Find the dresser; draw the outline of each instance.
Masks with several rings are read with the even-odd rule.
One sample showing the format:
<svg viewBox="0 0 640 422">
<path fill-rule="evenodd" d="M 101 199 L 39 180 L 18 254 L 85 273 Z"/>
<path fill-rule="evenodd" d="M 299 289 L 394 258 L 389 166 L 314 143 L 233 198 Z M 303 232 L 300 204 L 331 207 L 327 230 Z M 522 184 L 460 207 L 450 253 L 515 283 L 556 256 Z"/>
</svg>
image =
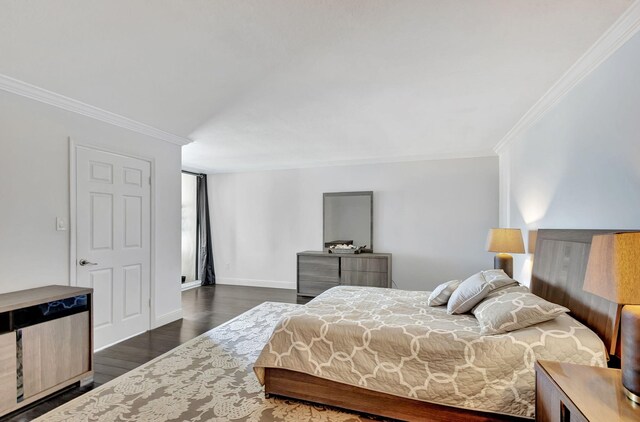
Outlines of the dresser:
<svg viewBox="0 0 640 422">
<path fill-rule="evenodd" d="M 297 253 L 297 292 L 299 296 L 314 297 L 330 288 L 341 285 L 379 287 L 392 288 L 391 272 L 392 268 L 391 254 L 381 253 L 353 254 L 333 254 L 317 251 L 306 251 Z"/>
<path fill-rule="evenodd" d="M 640 408 L 626 398 L 622 388 L 620 370 L 549 361 L 537 361 L 535 365 L 536 377 L 536 422 L 610 422 L 619 421 L 628 422 L 640 420 Z"/>
<path fill-rule="evenodd" d="M 92 382 L 93 368 L 92 289 L 63 286 L 48 286 L 39 288 L 19 291 L 0 295 L 0 416 L 16 410 L 66 387 L 79 382 L 84 383 Z"/>
</svg>

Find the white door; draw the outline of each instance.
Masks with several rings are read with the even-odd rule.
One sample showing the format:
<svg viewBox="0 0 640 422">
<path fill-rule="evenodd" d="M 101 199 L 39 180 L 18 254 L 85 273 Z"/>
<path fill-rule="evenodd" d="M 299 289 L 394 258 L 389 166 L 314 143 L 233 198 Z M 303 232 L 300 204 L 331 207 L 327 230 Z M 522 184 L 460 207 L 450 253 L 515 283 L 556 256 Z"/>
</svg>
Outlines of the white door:
<svg viewBox="0 0 640 422">
<path fill-rule="evenodd" d="M 76 272 L 77 286 L 94 288 L 93 304 L 94 308 L 94 348 L 98 349 L 149 329 L 150 307 L 150 162 L 83 147 L 76 146 Z"/>
</svg>

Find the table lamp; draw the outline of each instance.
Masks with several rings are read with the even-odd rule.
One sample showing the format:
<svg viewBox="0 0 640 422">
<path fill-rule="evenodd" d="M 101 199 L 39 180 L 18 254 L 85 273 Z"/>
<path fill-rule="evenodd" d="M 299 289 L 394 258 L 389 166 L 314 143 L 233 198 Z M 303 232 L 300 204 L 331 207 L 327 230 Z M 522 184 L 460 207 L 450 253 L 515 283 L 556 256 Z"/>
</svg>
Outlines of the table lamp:
<svg viewBox="0 0 640 422">
<path fill-rule="evenodd" d="M 622 383 L 626 396 L 635 403 L 640 403 L 640 305 L 640 259 L 640 232 L 627 232 L 593 236 L 583 289 L 588 292 L 604 298 L 612 302 L 623 305 L 621 317 L 622 360 L 621 364 L 622 374 Z"/>
<path fill-rule="evenodd" d="M 490 252 L 497 252 L 494 258 L 494 268 L 503 270 L 509 277 L 513 278 L 513 259 L 510 253 L 525 253 L 522 235 L 520 229 L 499 228 L 492 228 L 489 232 L 487 242 L 487 250 Z"/>
</svg>

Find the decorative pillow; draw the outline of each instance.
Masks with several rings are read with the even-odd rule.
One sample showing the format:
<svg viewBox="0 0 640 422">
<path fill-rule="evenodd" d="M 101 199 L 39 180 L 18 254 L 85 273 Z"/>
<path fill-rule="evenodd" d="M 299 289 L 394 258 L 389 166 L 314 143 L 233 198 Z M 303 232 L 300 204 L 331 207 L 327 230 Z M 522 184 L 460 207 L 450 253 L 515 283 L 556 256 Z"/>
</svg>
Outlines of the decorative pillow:
<svg viewBox="0 0 640 422">
<path fill-rule="evenodd" d="M 491 290 L 483 299 L 482 301 L 475 305 L 475 307 L 470 312 L 474 313 L 477 307 L 484 302 L 492 298 L 497 297 L 503 295 L 507 293 L 518 292 L 522 293 L 522 292 L 526 293 L 530 292 L 529 288 L 516 282 L 515 284 L 511 284 Z"/>
<path fill-rule="evenodd" d="M 514 292 L 507 293 L 485 300 L 476 307 L 473 312 L 477 319 L 481 328 L 481 333 L 488 335 L 505 333 L 551 320 L 564 313 L 570 312 L 567 308 L 547 301 L 529 292 Z"/>
<path fill-rule="evenodd" d="M 428 299 L 428 306 L 440 306 L 446 304 L 453 293 L 462 282 L 459 280 L 452 280 L 441 284 L 436 287 L 431 294 Z"/>
<path fill-rule="evenodd" d="M 487 282 L 492 282 L 494 281 L 507 279 L 511 280 L 511 278 L 501 269 L 491 269 L 493 270 L 488 270 L 482 271 L 483 275 L 485 278 Z"/>
<path fill-rule="evenodd" d="M 503 287 L 518 283 L 510 278 L 501 270 L 489 270 L 482 271 L 473 275 L 461 283 L 459 287 L 455 290 L 448 301 L 447 310 L 447 314 L 461 314 L 469 311 L 484 298 L 491 291 Z"/>
</svg>

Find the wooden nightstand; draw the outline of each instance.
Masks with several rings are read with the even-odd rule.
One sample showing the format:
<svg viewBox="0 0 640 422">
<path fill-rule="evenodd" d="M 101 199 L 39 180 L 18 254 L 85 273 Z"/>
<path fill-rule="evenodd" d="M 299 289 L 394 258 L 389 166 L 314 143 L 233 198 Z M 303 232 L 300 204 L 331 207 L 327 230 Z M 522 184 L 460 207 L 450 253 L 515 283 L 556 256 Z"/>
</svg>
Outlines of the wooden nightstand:
<svg viewBox="0 0 640 422">
<path fill-rule="evenodd" d="M 626 398 L 621 385 L 621 374 L 620 370 L 549 361 L 537 361 L 535 365 L 536 377 L 536 421 L 545 422 L 575 422 L 590 421 L 594 422 L 635 421 L 640 421 L 640 407 Z"/>
</svg>

